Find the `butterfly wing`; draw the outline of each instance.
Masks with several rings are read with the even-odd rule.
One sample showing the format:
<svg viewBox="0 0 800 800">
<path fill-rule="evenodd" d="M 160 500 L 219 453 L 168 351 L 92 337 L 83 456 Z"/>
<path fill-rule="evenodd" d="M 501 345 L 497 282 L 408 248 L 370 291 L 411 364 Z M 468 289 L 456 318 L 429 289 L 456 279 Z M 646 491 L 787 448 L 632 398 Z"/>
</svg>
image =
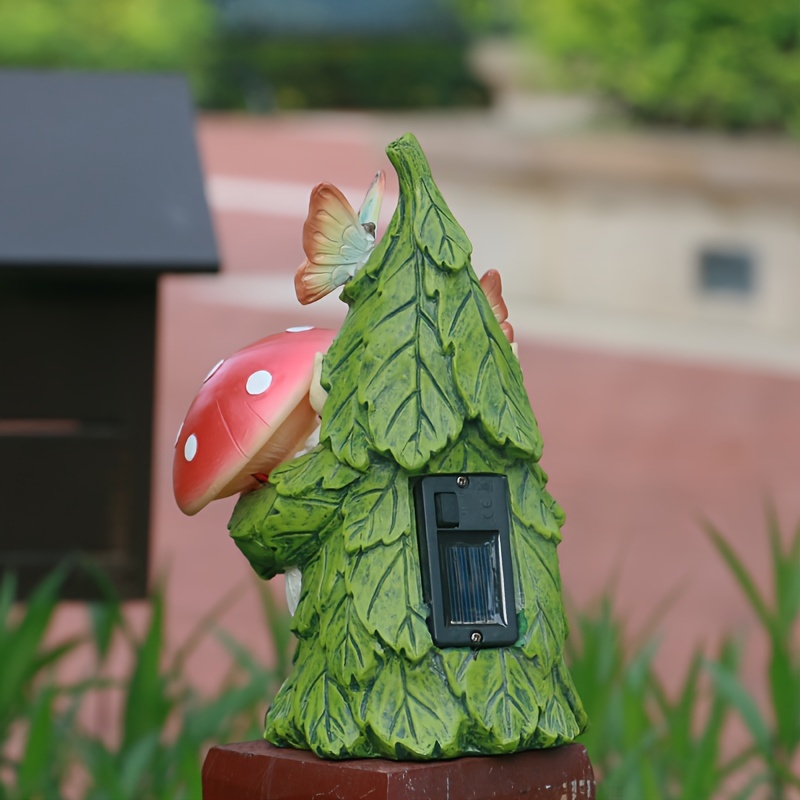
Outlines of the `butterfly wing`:
<svg viewBox="0 0 800 800">
<path fill-rule="evenodd" d="M 486 295 L 494 315 L 500 325 L 501 329 L 508 340 L 513 343 L 514 339 L 514 333 L 512 325 L 507 322 L 508 314 L 508 310 L 502 295 L 502 284 L 500 275 L 497 270 L 490 269 L 480 278 L 480 283 Z"/>
<path fill-rule="evenodd" d="M 385 188 L 385 174 L 381 171 L 377 172 L 361 206 L 359 210 L 359 220 L 362 225 L 369 232 L 374 233 L 376 229 Z"/>
<path fill-rule="evenodd" d="M 295 274 L 295 287 L 297 296 L 302 305 L 314 302 L 345 283 L 367 259 L 375 243 L 375 229 L 385 182 L 380 172 L 375 178 L 358 215 L 338 188 L 328 183 L 319 184 L 311 193 L 308 216 L 303 229 L 303 247 L 306 254 L 306 259 Z"/>
</svg>

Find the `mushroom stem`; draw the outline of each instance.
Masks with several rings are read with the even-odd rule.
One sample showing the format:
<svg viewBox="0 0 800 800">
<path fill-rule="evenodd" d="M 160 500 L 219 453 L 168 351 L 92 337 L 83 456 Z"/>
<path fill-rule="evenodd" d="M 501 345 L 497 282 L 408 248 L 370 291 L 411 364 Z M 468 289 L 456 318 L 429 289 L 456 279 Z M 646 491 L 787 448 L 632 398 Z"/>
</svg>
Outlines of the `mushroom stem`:
<svg viewBox="0 0 800 800">
<path fill-rule="evenodd" d="M 323 358 L 323 353 L 317 352 L 315 356 L 311 383 L 309 395 L 309 400 L 312 407 L 317 414 L 321 415 L 324 404 L 327 398 L 328 394 L 322 386 L 321 381 Z"/>
</svg>

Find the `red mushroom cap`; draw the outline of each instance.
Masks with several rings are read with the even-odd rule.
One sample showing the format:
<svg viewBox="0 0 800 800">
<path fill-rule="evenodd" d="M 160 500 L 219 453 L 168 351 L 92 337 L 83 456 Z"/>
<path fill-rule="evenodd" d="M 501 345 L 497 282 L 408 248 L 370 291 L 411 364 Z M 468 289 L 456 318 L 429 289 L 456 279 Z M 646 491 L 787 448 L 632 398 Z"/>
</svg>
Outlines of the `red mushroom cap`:
<svg viewBox="0 0 800 800">
<path fill-rule="evenodd" d="M 178 505 L 185 514 L 194 515 L 212 500 L 255 488 L 273 468 L 299 450 L 317 425 L 317 417 L 308 400 L 316 352 L 326 352 L 336 334 L 326 328 L 292 328 L 254 343 L 218 363 L 209 373 L 190 407 L 177 438 L 173 466 L 173 486 Z"/>
</svg>

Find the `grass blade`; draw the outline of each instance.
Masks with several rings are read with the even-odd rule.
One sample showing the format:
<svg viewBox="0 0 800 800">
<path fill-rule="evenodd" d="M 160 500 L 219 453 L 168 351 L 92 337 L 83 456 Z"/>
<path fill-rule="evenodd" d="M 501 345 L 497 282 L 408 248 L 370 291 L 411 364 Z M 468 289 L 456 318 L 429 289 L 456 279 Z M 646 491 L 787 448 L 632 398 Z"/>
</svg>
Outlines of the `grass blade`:
<svg viewBox="0 0 800 800">
<path fill-rule="evenodd" d="M 173 666 L 177 672 L 182 672 L 187 660 L 198 646 L 214 629 L 221 616 L 235 604 L 243 594 L 246 584 L 241 584 L 234 587 L 223 595 L 198 621 L 176 653 L 173 660 Z"/>
<path fill-rule="evenodd" d="M 17 791 L 21 797 L 34 797 L 42 793 L 43 785 L 47 781 L 55 748 L 54 729 L 52 724 L 53 706 L 56 691 L 52 686 L 39 693 L 35 700 L 30 718 L 25 749 L 17 771 Z"/>
<path fill-rule="evenodd" d="M 127 751 L 139 741 L 155 731 L 161 731 L 165 724 L 171 707 L 171 703 L 165 692 L 165 680 L 161 670 L 161 663 L 163 652 L 163 598 L 160 592 L 155 592 L 151 602 L 151 619 L 143 641 L 136 647 L 134 669 L 129 682 L 124 714 L 122 751 Z"/>
<path fill-rule="evenodd" d="M 732 573 L 736 580 L 765 629 L 771 632 L 774 631 L 774 621 L 750 575 L 739 558 L 721 534 L 709 523 L 705 523 L 704 527 L 708 536 Z"/>
<path fill-rule="evenodd" d="M 800 677 L 793 668 L 787 642 L 774 643 L 768 671 L 771 698 L 776 725 L 776 738 L 786 753 L 791 753 L 797 746 L 800 739 Z"/>
<path fill-rule="evenodd" d="M 764 757 L 772 760 L 772 744 L 769 729 L 755 701 L 743 686 L 734 672 L 727 665 L 707 662 L 706 666 L 713 679 L 720 696 L 727 700 L 738 712 L 758 748 Z"/>
<path fill-rule="evenodd" d="M 24 697 L 26 690 L 44 666 L 54 661 L 57 656 L 64 655 L 55 650 L 48 659 L 42 655 L 44 637 L 58 602 L 58 593 L 66 574 L 66 567 L 52 573 L 34 589 L 18 622 L 14 625 L 9 612 L 6 618 L 7 624 L 3 632 L 3 653 L 0 659 L 0 736 Z M 5 594 L 2 602 L 6 603 L 9 595 Z"/>
</svg>

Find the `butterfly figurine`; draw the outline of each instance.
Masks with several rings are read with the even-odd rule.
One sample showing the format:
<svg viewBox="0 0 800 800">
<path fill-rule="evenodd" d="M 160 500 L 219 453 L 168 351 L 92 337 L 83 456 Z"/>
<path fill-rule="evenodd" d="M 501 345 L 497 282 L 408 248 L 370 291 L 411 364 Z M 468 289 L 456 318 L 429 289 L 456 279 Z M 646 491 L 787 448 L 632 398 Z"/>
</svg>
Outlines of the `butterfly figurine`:
<svg viewBox="0 0 800 800">
<path fill-rule="evenodd" d="M 339 189 L 328 183 L 321 183 L 312 190 L 309 205 L 309 213 L 303 228 L 303 246 L 306 258 L 297 271 L 295 278 L 295 291 L 301 304 L 309 304 L 321 298 L 348 281 L 367 260 L 375 244 L 376 228 L 385 186 L 385 174 L 380 170 L 376 175 L 357 214 Z"/>
</svg>

